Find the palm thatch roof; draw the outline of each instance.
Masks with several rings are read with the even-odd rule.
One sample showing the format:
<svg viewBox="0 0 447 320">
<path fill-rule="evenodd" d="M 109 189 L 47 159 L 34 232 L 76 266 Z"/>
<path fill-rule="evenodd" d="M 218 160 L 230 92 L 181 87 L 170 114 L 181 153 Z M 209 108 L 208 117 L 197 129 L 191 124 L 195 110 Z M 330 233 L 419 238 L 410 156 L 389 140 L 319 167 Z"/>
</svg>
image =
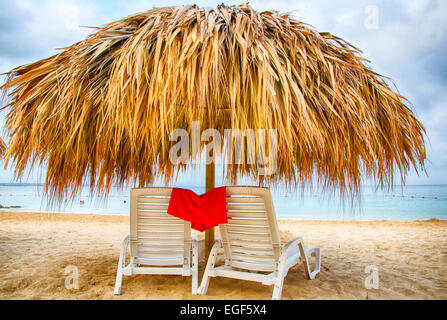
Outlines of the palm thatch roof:
<svg viewBox="0 0 447 320">
<path fill-rule="evenodd" d="M 4 154 L 6 149 L 6 145 L 4 141 L 0 138 L 0 158 L 3 157 Z"/>
<path fill-rule="evenodd" d="M 141 185 L 151 184 L 157 176 L 172 182 L 175 171 L 185 166 L 169 162 L 169 150 L 175 142 L 169 141 L 169 134 L 175 128 L 183 128 L 190 132 L 192 120 L 200 120 L 203 129 L 212 128 L 222 131 L 229 128 L 278 129 L 277 172 L 271 176 L 258 176 L 256 164 L 225 165 L 225 177 L 229 183 L 236 183 L 239 176 L 250 176 L 264 184 L 283 182 L 289 185 L 303 185 L 316 181 L 327 187 L 356 192 L 363 177 L 373 177 L 381 187 L 391 185 L 396 172 L 403 178 L 411 167 L 423 170 L 425 157 L 424 128 L 409 108 L 409 102 L 390 88 L 385 78 L 373 72 L 359 50 L 342 39 L 328 33 L 321 33 L 285 14 L 272 11 L 257 12 L 247 5 L 228 7 L 220 4 L 216 10 L 194 6 L 157 8 L 130 16 L 97 29 L 88 38 L 69 47 L 54 56 L 11 70 L 2 89 L 9 92 L 9 100 L 6 127 L 11 142 L 5 156 L 7 161 L 12 161 L 18 177 L 22 176 L 27 165 L 42 164 L 47 166 L 46 181 L 48 192 L 61 198 L 67 190 L 73 187 L 73 195 L 83 183 L 89 183 L 104 194 L 111 185 L 132 181 Z"/>
</svg>

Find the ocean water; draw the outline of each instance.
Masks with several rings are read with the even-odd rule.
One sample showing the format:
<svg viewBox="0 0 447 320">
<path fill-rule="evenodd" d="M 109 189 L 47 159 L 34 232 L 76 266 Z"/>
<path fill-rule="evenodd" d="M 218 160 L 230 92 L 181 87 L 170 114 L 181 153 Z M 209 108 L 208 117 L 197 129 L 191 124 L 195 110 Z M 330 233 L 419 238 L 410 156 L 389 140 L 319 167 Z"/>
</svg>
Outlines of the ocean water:
<svg viewBox="0 0 447 320">
<path fill-rule="evenodd" d="M 379 191 L 370 186 L 363 186 L 360 199 L 340 198 L 339 194 L 330 194 L 321 192 L 317 190 L 308 190 L 303 193 L 299 190 L 291 191 L 272 189 L 272 193 L 276 214 L 279 219 L 320 220 L 390 220 L 401 221 L 424 220 L 433 218 L 447 220 L 447 185 L 409 185 L 403 187 L 397 186 L 391 192 Z M 129 188 L 112 188 L 107 199 L 102 199 L 91 195 L 89 187 L 83 188 L 79 197 L 71 202 L 65 202 L 60 205 L 49 205 L 47 200 L 44 196 L 44 186 L 36 184 L 20 184 L 2 183 L 0 187 L 0 205 L 5 207 L 14 206 L 20 206 L 20 208 L 0 209 L 0 211 L 8 210 L 40 212 L 87 213 L 104 214 L 129 215 Z M 188 188 L 199 194 L 205 191 L 203 187 L 180 186 L 176 187 Z"/>
</svg>

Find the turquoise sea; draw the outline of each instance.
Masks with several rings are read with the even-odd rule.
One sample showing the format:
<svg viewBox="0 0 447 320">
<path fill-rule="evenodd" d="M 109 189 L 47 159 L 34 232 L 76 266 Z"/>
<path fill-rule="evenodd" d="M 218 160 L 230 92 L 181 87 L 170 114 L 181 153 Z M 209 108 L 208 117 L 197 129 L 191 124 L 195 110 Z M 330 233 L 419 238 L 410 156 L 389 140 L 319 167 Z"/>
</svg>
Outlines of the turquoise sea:
<svg viewBox="0 0 447 320">
<path fill-rule="evenodd" d="M 320 192 L 316 190 L 301 192 L 301 190 L 296 191 L 272 189 L 272 194 L 277 217 L 281 219 L 320 220 L 424 220 L 433 218 L 447 220 L 447 185 L 409 185 L 403 187 L 397 186 L 390 192 L 381 191 L 369 186 L 363 186 L 360 199 L 340 198 L 339 194 L 331 194 Z M 70 203 L 65 202 L 60 205 L 48 205 L 47 199 L 43 197 L 44 191 L 44 185 L 33 184 L 0 183 L 0 205 L 5 207 L 14 206 L 20 206 L 20 208 L 6 209 L 0 209 L 0 211 L 8 210 L 42 212 L 87 213 L 127 215 L 129 211 L 129 189 L 112 188 L 107 199 L 101 199 L 90 194 L 89 186 L 84 187 L 79 197 Z M 189 188 L 199 194 L 205 191 L 203 187 L 183 186 L 179 185 L 175 187 Z"/>
</svg>

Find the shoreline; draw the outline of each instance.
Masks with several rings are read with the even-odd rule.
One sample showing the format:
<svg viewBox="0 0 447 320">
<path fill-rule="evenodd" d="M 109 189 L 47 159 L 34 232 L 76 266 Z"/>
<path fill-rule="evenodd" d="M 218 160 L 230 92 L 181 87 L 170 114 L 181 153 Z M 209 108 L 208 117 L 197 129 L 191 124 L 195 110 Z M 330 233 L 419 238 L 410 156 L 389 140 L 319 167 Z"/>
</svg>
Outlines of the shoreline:
<svg viewBox="0 0 447 320">
<path fill-rule="evenodd" d="M 412 220 L 404 219 L 400 220 L 386 219 L 377 219 L 365 220 L 357 219 L 359 220 L 351 219 L 310 219 L 292 218 L 288 217 L 284 218 L 280 217 L 277 217 L 278 222 L 281 221 L 293 221 L 304 222 L 308 221 L 311 222 L 321 222 L 325 221 L 336 222 L 338 221 L 343 222 L 414 222 L 437 221 L 443 221 L 447 222 L 447 218 L 445 219 L 440 219 L 435 217 L 423 219 L 416 219 Z M 83 215 L 104 216 L 108 216 L 129 217 L 129 213 L 103 213 L 95 212 L 97 213 L 89 212 L 65 212 L 57 211 L 53 212 L 49 211 L 37 211 L 29 210 L 11 209 L 7 208 L 3 209 L 0 208 L 0 215 L 3 213 L 26 213 L 35 214 L 74 215 Z"/>
</svg>

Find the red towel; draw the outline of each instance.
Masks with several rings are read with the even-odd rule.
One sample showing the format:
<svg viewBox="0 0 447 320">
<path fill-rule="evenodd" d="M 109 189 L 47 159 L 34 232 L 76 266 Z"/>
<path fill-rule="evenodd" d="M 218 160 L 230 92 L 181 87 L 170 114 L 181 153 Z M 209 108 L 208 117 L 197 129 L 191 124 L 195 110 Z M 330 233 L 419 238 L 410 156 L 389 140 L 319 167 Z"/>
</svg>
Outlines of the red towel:
<svg viewBox="0 0 447 320">
<path fill-rule="evenodd" d="M 211 190 L 206 193 L 199 195 L 188 189 L 174 188 L 171 195 L 167 213 L 184 220 L 191 222 L 191 227 L 194 229 L 202 232 L 218 225 L 227 223 L 226 191 L 226 187 L 219 187 Z"/>
</svg>

